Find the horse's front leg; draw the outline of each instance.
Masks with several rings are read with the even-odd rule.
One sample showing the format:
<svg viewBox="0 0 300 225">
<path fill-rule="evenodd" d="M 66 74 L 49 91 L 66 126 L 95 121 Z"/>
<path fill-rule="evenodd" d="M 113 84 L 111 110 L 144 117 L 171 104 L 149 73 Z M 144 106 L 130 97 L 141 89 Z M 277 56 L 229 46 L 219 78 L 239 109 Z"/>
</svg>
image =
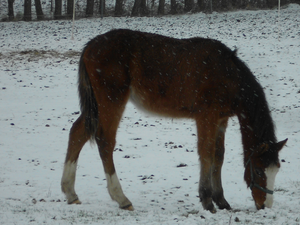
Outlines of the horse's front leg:
<svg viewBox="0 0 300 225">
<path fill-rule="evenodd" d="M 199 191 L 200 200 L 202 203 L 202 205 L 205 210 L 209 210 L 212 213 L 216 213 L 216 210 L 213 204 L 212 199 L 212 194 L 213 192 L 211 182 L 212 168 L 211 164 L 207 162 L 204 158 L 200 156 L 200 160 L 201 166 L 200 165 L 201 170 L 200 174 Z"/>
<path fill-rule="evenodd" d="M 196 120 L 198 136 L 198 152 L 200 159 L 200 165 L 201 171 L 200 171 L 199 194 L 204 210 L 208 210 L 212 213 L 216 213 L 216 210 L 212 201 L 213 201 L 212 173 L 215 153 L 216 124 L 213 120 L 209 121 L 209 117 L 204 118 L 200 118 Z"/>
<path fill-rule="evenodd" d="M 223 189 L 222 185 L 221 172 L 222 167 L 224 158 L 224 154 L 225 150 L 224 146 L 225 134 L 227 123 L 227 119 L 223 121 L 219 125 L 218 129 L 215 148 L 216 148 L 215 155 L 215 159 L 213 168 L 212 173 L 213 196 L 213 201 L 217 204 L 220 209 L 225 209 L 230 210 L 231 208 L 230 206 L 224 197 Z"/>
</svg>

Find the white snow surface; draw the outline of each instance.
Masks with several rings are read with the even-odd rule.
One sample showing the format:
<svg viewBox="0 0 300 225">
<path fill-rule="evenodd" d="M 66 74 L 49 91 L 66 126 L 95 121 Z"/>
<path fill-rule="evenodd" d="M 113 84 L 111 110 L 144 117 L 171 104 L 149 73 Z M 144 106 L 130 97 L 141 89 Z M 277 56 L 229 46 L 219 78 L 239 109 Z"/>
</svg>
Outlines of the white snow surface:
<svg viewBox="0 0 300 225">
<path fill-rule="evenodd" d="M 299 150 L 300 134 L 300 5 L 292 4 L 280 11 L 280 18 L 277 10 L 255 11 L 241 11 L 224 13 L 179 15 L 162 17 L 82 19 L 75 22 L 74 39 L 71 41 L 72 21 L 12 22 L 0 23 L 0 158 L 0 224 L 185 224 L 300 224 L 300 154 Z M 232 49 L 238 48 L 238 56 L 245 61 L 264 88 L 277 129 L 276 133 L 279 141 L 289 137 L 287 145 L 280 153 L 281 167 L 275 182 L 274 204 L 272 209 L 256 210 L 251 194 L 243 179 L 242 148 L 238 122 L 236 118 L 231 118 L 226 135 L 226 150 L 222 176 L 225 195 L 233 210 L 220 210 L 215 214 L 204 211 L 198 197 L 199 165 L 196 144 L 196 129 L 193 121 L 156 117 L 139 112 L 130 102 L 127 106 L 117 136 L 117 142 L 114 157 L 117 172 L 124 192 L 134 205 L 136 211 L 130 212 L 119 209 L 117 204 L 111 200 L 107 191 L 105 176 L 96 146 L 86 144 L 80 155 L 75 186 L 82 205 L 68 205 L 60 188 L 60 183 L 70 127 L 78 116 L 79 108 L 77 93 L 77 71 L 79 54 L 86 42 L 97 35 L 116 28 L 125 28 L 161 34 L 177 38 L 206 37 L 220 40 Z M 185 163 L 186 167 L 176 167 Z"/>
</svg>

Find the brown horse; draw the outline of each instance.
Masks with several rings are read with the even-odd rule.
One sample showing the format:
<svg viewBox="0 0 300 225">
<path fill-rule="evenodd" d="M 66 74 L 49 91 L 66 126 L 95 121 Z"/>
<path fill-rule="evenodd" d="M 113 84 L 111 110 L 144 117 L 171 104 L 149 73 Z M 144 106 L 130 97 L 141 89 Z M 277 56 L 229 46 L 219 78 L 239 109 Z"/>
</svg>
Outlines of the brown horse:
<svg viewBox="0 0 300 225">
<path fill-rule="evenodd" d="M 264 93 L 262 88 L 246 65 L 236 55 L 236 51 L 231 50 L 219 41 L 204 38 L 176 39 L 154 34 L 128 30 L 113 30 L 90 40 L 84 49 L 79 64 L 79 92 L 81 107 L 81 114 L 71 128 L 68 147 L 61 184 L 69 204 L 80 202 L 74 188 L 77 163 L 80 151 L 86 142 L 91 139 L 97 143 L 106 176 L 108 189 L 111 198 L 119 203 L 121 209 L 133 210 L 132 204 L 124 194 L 116 173 L 113 160 L 116 132 L 126 104 L 129 99 L 140 108 L 163 116 L 192 118 L 196 121 L 198 137 L 198 153 L 200 157 L 201 169 L 199 188 L 199 194 L 204 208 L 212 213 L 216 212 L 213 201 L 217 204 L 220 209 L 232 209 L 224 197 L 221 179 L 221 171 L 224 155 L 224 137 L 228 118 L 236 115 L 239 120 L 244 151 L 244 162 L 245 168 L 244 179 L 251 190 L 257 209 L 261 209 L 272 206 L 275 175 L 280 167 L 278 154 L 288 139 L 277 143 L 273 123 Z"/>
</svg>

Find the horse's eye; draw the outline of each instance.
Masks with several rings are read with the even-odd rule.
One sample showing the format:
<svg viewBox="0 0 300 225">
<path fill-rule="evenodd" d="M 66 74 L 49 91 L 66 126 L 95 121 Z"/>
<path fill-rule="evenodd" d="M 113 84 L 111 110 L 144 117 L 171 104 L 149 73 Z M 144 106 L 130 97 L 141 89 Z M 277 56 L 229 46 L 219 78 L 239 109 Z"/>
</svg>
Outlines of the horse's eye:
<svg viewBox="0 0 300 225">
<path fill-rule="evenodd" d="M 257 168 L 256 170 L 255 168 L 255 172 L 258 176 L 262 177 L 263 175 L 263 171 L 262 170 Z"/>
</svg>

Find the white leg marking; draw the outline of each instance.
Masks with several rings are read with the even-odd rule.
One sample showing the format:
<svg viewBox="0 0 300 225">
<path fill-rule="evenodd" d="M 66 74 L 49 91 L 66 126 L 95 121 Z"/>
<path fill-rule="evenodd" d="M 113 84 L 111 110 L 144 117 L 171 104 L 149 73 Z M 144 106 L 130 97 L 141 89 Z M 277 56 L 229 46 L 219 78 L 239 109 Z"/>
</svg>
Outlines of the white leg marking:
<svg viewBox="0 0 300 225">
<path fill-rule="evenodd" d="M 61 186 L 62 190 L 66 195 L 68 202 L 68 203 L 72 203 L 74 201 L 78 199 L 78 196 L 76 195 L 74 187 L 75 183 L 76 170 L 77 166 L 77 162 L 70 162 L 70 161 L 64 164 L 64 166 L 63 175 L 61 181 Z"/>
<path fill-rule="evenodd" d="M 70 162 L 65 163 L 64 166 L 62 181 L 67 182 L 73 182 L 75 178 L 75 175 L 77 166 L 77 162 L 73 162 L 73 163 L 69 161 Z"/>
<path fill-rule="evenodd" d="M 106 174 L 107 183 L 107 187 L 110 195 L 112 199 L 118 202 L 120 207 L 125 207 L 131 205 L 131 203 L 124 194 L 121 187 L 118 177 L 116 173 L 115 173 L 112 175 Z"/>
<path fill-rule="evenodd" d="M 279 170 L 279 168 L 275 165 L 271 165 L 271 166 L 265 169 L 265 172 L 267 180 L 267 184 L 266 188 L 273 191 L 274 189 L 275 178 Z M 269 194 L 267 194 L 266 197 L 265 203 L 264 203 L 267 208 L 271 208 L 273 204 L 273 195 Z"/>
</svg>

